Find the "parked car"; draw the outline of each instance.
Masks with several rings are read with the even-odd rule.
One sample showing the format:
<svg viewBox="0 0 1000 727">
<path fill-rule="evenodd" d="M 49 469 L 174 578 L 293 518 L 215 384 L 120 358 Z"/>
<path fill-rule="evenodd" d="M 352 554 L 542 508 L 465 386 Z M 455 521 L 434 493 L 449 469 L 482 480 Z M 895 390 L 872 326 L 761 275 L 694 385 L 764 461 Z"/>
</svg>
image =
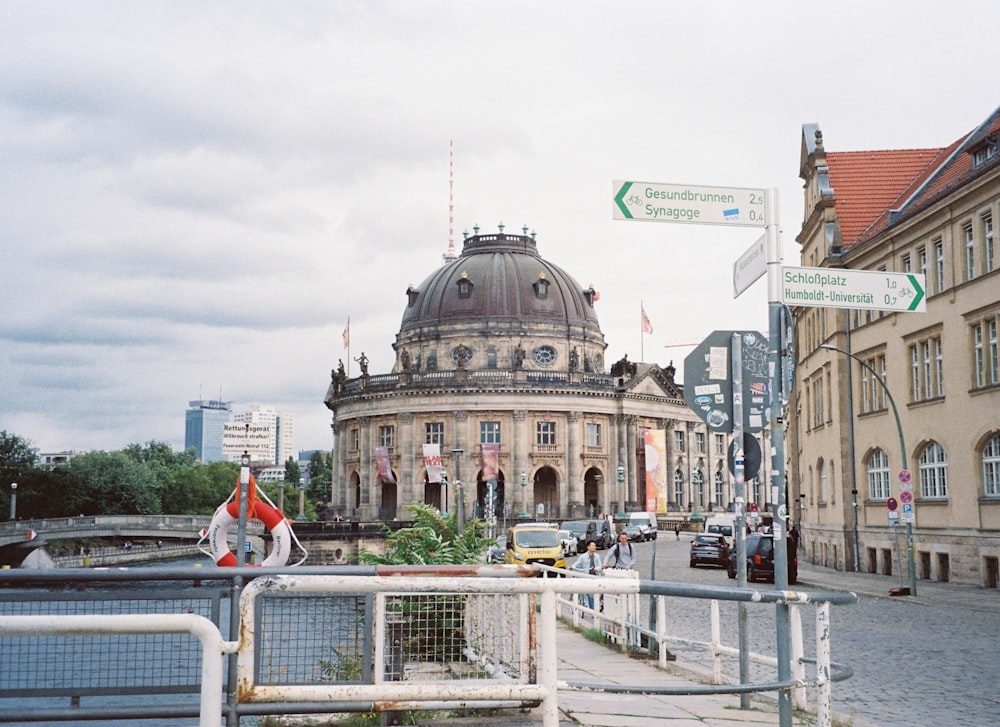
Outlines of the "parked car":
<svg viewBox="0 0 1000 727">
<path fill-rule="evenodd" d="M 637 524 L 628 524 L 622 530 L 627 534 L 629 542 L 641 542 L 646 540 L 646 534 L 641 526 Z"/>
<path fill-rule="evenodd" d="M 560 529 L 569 531 L 576 537 L 578 545 L 578 552 L 583 553 L 586 549 L 586 543 L 592 539 L 596 539 L 596 529 L 591 520 L 575 520 L 573 521 L 565 521 L 560 525 Z"/>
<path fill-rule="evenodd" d="M 504 564 L 506 543 L 506 535 L 501 535 L 496 537 L 494 544 L 486 550 L 486 559 L 488 563 L 499 564 Z"/>
<path fill-rule="evenodd" d="M 642 531 L 644 540 L 656 540 L 658 533 L 658 526 L 656 513 L 650 512 L 632 512 L 628 514 L 628 523 L 638 525 Z"/>
<path fill-rule="evenodd" d="M 774 566 L 774 546 L 773 535 L 769 533 L 755 533 L 747 535 L 745 542 L 747 567 L 747 583 L 757 580 L 773 583 L 775 579 Z M 788 585 L 797 585 L 797 557 L 793 549 L 789 548 L 787 556 L 787 564 Z M 735 549 L 729 555 L 729 563 L 727 567 L 729 578 L 735 579 L 737 574 L 737 555 Z"/>
<path fill-rule="evenodd" d="M 701 564 L 711 564 L 725 569 L 730 561 L 730 550 L 724 536 L 714 533 L 700 533 L 695 535 L 690 544 L 690 567 L 693 568 Z"/>
<path fill-rule="evenodd" d="M 607 549 L 616 541 L 616 537 L 612 530 L 608 520 L 604 519 L 589 520 L 594 526 L 594 533 L 593 538 L 596 542 L 599 549 Z"/>
<path fill-rule="evenodd" d="M 559 529 L 559 536 L 562 543 L 564 555 L 569 556 L 574 555 L 580 552 L 578 541 L 577 537 L 570 531 L 565 529 Z"/>
</svg>

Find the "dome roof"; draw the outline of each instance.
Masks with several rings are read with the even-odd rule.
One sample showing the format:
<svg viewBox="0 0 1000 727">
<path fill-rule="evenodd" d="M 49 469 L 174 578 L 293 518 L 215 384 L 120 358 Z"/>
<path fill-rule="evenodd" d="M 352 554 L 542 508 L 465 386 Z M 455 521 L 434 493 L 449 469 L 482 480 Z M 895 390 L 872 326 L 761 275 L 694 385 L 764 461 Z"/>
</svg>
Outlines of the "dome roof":
<svg viewBox="0 0 1000 727">
<path fill-rule="evenodd" d="M 399 335 L 400 339 L 442 334 L 441 328 L 463 327 L 486 328 L 495 333 L 518 333 L 545 328 L 550 335 L 560 335 L 588 339 L 603 338 L 594 306 L 595 292 L 590 288 L 585 289 L 564 270 L 539 256 L 535 239 L 526 235 L 501 234 L 476 235 L 466 239 L 461 255 L 433 272 L 418 286 L 407 289 L 408 304 L 403 316 Z"/>
</svg>

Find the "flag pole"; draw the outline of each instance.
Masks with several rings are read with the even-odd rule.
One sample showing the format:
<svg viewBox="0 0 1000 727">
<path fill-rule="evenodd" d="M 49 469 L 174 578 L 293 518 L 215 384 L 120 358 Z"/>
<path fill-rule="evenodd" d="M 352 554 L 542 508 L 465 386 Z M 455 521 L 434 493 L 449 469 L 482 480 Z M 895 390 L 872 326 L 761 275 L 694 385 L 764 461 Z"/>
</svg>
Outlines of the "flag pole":
<svg viewBox="0 0 1000 727">
<path fill-rule="evenodd" d="M 645 362 L 644 351 L 645 322 L 644 319 L 645 314 L 644 307 L 644 302 L 640 299 L 640 362 Z"/>
<path fill-rule="evenodd" d="M 344 341 L 347 352 L 347 371 L 348 379 L 350 376 L 350 365 L 352 360 L 350 350 L 350 317 L 348 316 L 344 334 Z"/>
</svg>

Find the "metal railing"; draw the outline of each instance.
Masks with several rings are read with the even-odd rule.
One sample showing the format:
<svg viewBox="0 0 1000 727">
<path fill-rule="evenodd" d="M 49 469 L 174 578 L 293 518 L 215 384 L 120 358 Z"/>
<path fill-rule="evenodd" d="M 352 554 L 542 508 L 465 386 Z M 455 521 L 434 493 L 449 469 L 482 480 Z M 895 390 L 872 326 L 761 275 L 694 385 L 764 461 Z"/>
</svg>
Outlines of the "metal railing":
<svg viewBox="0 0 1000 727">
<path fill-rule="evenodd" d="M 568 689 L 609 689 L 602 685 L 559 682 L 556 618 L 578 595 L 596 593 L 606 598 L 604 623 L 626 649 L 656 643 L 661 651 L 672 638 L 660 613 L 654 629 L 640 623 L 639 594 L 664 597 L 816 606 L 817 635 L 816 675 L 808 681 L 800 670 L 792 681 L 681 686 L 635 685 L 627 689 L 635 693 L 680 694 L 739 693 L 819 687 L 818 721 L 830 713 L 829 684 L 850 671 L 830 662 L 829 606 L 855 602 L 855 595 L 709 587 L 625 578 L 535 578 L 537 567 L 483 565 L 426 567 L 168 568 L 98 571 L 90 570 L 0 571 L 0 665 L 0 722 L 47 719 L 79 721 L 153 717 L 199 717 L 203 723 L 238 725 L 241 716 L 540 705 L 545 727 L 559 723 L 558 693 Z M 200 651 L 163 633 L 176 614 L 210 620 L 216 633 L 209 640 L 199 619 Z M 165 593 L 157 598 L 136 585 L 154 578 Z M 108 709 L 101 697 L 129 694 L 128 704 Z M 70 698 L 68 706 L 36 705 L 30 698 Z M 114 631 L 120 613 L 128 613 L 127 627 Z M 133 641 L 131 633 L 153 633 L 149 640 Z M 151 695 L 173 695 L 167 700 L 145 699 Z M 213 660 L 230 655 L 217 670 Z M 111 632 L 125 641 L 108 641 Z M 38 667 L 27 668 L 29 654 Z"/>
</svg>

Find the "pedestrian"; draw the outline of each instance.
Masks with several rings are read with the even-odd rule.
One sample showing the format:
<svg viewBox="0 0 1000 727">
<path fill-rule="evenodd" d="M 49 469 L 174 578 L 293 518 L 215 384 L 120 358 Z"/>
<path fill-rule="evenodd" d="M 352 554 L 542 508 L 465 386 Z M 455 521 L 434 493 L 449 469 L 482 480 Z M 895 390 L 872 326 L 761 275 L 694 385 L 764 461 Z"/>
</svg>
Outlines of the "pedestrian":
<svg viewBox="0 0 1000 727">
<path fill-rule="evenodd" d="M 675 523 L 674 528 L 675 536 L 676 540 L 679 540 L 679 536 L 680 528 L 679 523 Z"/>
<path fill-rule="evenodd" d="M 632 544 L 628 542 L 628 535 L 624 530 L 618 533 L 618 541 L 615 546 L 610 549 L 605 557 L 603 567 L 608 568 L 631 570 L 636 564 L 636 555 Z M 614 558 L 614 565 L 610 564 Z"/>
<path fill-rule="evenodd" d="M 602 567 L 601 559 L 597 554 L 597 544 L 595 540 L 591 539 L 587 541 L 586 552 L 580 555 L 574 563 L 571 570 L 587 573 L 591 575 L 601 575 Z M 581 594 L 581 596 L 585 596 L 588 607 L 593 611 L 595 602 L 594 593 Z"/>
</svg>

